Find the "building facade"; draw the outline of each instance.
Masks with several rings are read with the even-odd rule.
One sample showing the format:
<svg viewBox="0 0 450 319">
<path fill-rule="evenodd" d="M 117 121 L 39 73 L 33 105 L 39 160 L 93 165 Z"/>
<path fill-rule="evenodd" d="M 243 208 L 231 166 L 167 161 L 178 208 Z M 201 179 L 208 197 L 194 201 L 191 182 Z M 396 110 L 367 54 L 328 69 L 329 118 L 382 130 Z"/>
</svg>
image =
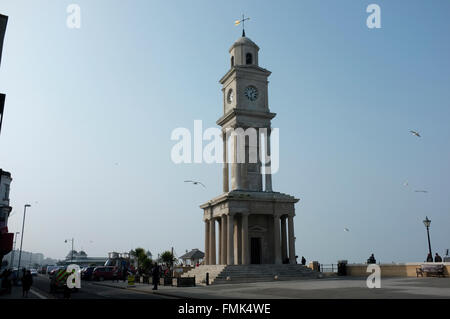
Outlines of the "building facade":
<svg viewBox="0 0 450 319">
<path fill-rule="evenodd" d="M 0 14 L 0 65 L 1 63 L 2 53 L 4 37 L 6 32 L 6 28 L 8 20 L 8 17 L 4 15 Z"/>
<path fill-rule="evenodd" d="M 183 265 L 188 266 L 195 266 L 202 263 L 205 256 L 203 252 L 196 248 L 190 251 L 186 251 L 186 253 L 180 257 L 178 258 L 182 260 Z"/>
<path fill-rule="evenodd" d="M 27 269 L 35 267 L 44 265 L 44 255 L 41 253 L 34 253 L 25 251 L 21 251 L 21 268 L 25 267 Z M 18 257 L 20 252 L 19 250 L 15 250 L 8 253 L 10 254 L 5 255 L 4 260 L 8 261 L 8 268 L 13 268 L 18 267 Z"/>
<path fill-rule="evenodd" d="M 8 17 L 4 15 L 0 14 L 0 65 L 1 65 L 3 46 L 4 36 L 5 36 Z M 0 93 L 0 134 L 3 120 L 4 107 L 5 99 L 5 94 Z"/>
<path fill-rule="evenodd" d="M 0 264 L 2 263 L 4 255 L 8 254 L 12 250 L 13 246 L 13 238 L 14 234 L 8 232 L 8 227 L 7 229 L 9 215 L 12 209 L 9 204 L 9 192 L 10 186 L 12 179 L 10 173 L 0 169 Z M 3 48 L 3 42 L 6 30 L 7 23 L 8 17 L 0 14 L 0 64 L 1 60 Z M 3 120 L 5 97 L 5 95 L 0 93 L 0 134 Z"/>
<path fill-rule="evenodd" d="M 69 252 L 64 260 L 58 262 L 59 265 L 66 265 L 75 264 L 81 266 L 90 266 L 94 265 L 99 266 L 103 266 L 107 262 L 108 258 L 104 257 L 88 257 L 87 253 L 83 251 L 78 252 L 74 250 L 69 251 Z"/>
<path fill-rule="evenodd" d="M 205 226 L 205 265 L 231 265 L 296 263 L 294 227 L 295 205 L 299 200 L 292 196 L 272 191 L 272 174 L 269 161 L 265 160 L 271 153 L 271 120 L 277 115 L 270 112 L 268 97 L 268 80 L 271 72 L 259 66 L 259 47 L 244 35 L 230 47 L 230 69 L 220 81 L 223 94 L 223 115 L 217 122 L 222 128 L 224 166 L 223 171 L 223 194 L 200 206 L 204 212 L 203 219 Z"/>
</svg>

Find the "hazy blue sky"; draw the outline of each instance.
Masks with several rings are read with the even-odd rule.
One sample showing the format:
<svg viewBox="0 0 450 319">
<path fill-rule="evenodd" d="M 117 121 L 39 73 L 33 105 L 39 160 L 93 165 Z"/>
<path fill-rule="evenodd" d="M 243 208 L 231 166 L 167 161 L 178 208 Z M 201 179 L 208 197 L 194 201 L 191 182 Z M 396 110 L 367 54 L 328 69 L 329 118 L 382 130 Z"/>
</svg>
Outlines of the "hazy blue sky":
<svg viewBox="0 0 450 319">
<path fill-rule="evenodd" d="M 221 193 L 221 165 L 174 165 L 170 159 L 172 129 L 179 127 L 193 128 L 193 120 L 202 119 L 205 127 L 214 126 L 222 111 L 222 92 L 218 81 L 229 69 L 229 48 L 242 31 L 232 23 L 244 12 L 252 18 L 246 29 L 248 36 L 260 46 L 259 65 L 273 72 L 270 81 L 270 108 L 278 114 L 272 125 L 280 128 L 280 171 L 273 178 L 274 190 L 297 196 L 295 225 L 297 254 L 327 264 L 344 258 L 352 262 L 365 261 L 372 251 L 381 262 L 424 261 L 427 251 L 426 231 L 422 221 L 427 214 L 431 219 L 432 248 L 442 254 L 450 245 L 450 124 L 450 1 L 405 1 L 237 1 L 1 0 L 0 12 L 9 16 L 0 75 L 0 91 L 7 94 L 4 123 L 0 140 L 0 167 L 12 172 L 11 198 L 14 213 L 9 220 L 10 232 L 21 231 L 23 204 L 32 203 L 27 216 L 23 249 L 56 258 L 65 257 L 70 247 L 63 239 L 74 237 L 76 250 L 83 248 L 90 255 L 103 256 L 110 251 L 126 251 L 139 245 L 156 254 L 173 246 L 178 255 L 191 248 L 204 249 L 202 211 L 198 206 Z M 66 27 L 66 6 L 78 2 L 82 11 L 82 27 L 77 31 Z M 380 4 L 382 12 L 382 29 L 368 29 L 366 7 L 372 3 Z M 203 181 L 208 189 L 185 184 L 183 180 L 193 178 Z M 409 133 L 410 128 L 419 131 L 423 137 L 419 139 Z M 426 189 L 430 193 L 414 193 L 418 189 Z"/>
</svg>

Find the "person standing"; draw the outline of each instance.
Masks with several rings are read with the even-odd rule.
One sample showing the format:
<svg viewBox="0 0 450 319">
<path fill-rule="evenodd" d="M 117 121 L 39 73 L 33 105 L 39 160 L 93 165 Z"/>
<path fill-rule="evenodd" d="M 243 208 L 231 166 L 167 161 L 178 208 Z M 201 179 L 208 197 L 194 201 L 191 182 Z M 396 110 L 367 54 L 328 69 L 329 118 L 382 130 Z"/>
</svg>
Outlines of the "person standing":
<svg viewBox="0 0 450 319">
<path fill-rule="evenodd" d="M 152 290 L 157 290 L 160 278 L 160 270 L 159 266 L 155 262 L 152 272 L 152 278 L 153 284 L 154 286 Z"/>
<path fill-rule="evenodd" d="M 432 253 L 428 253 L 426 262 L 433 262 L 433 258 L 431 254 Z"/>
<path fill-rule="evenodd" d="M 304 256 L 302 256 L 301 263 L 302 265 L 306 265 L 306 260 Z"/>
<path fill-rule="evenodd" d="M 441 256 L 437 253 L 435 255 L 434 262 L 442 262 L 442 260 Z"/>
<path fill-rule="evenodd" d="M 33 283 L 33 279 L 30 271 L 29 270 L 24 273 L 24 275 L 22 281 L 23 297 L 27 298 L 28 297 L 28 293 Z"/>
<path fill-rule="evenodd" d="M 129 271 L 128 270 L 128 265 L 126 264 L 124 264 L 122 270 L 122 274 L 123 280 L 124 282 L 128 280 Z"/>
<path fill-rule="evenodd" d="M 376 264 L 376 260 L 373 253 L 372 253 L 367 262 L 369 264 Z"/>
</svg>

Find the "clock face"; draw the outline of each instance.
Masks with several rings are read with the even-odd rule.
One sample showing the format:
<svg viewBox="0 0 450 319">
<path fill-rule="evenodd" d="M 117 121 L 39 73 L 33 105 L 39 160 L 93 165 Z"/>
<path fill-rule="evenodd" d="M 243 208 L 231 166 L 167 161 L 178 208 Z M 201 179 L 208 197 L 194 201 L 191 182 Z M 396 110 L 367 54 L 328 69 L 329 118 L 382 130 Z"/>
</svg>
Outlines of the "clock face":
<svg viewBox="0 0 450 319">
<path fill-rule="evenodd" d="M 250 86 L 246 88 L 244 92 L 245 96 L 251 101 L 255 101 L 258 97 L 258 92 L 257 88 L 253 86 Z"/>
<path fill-rule="evenodd" d="M 227 101 L 230 105 L 233 102 L 234 98 L 234 94 L 232 89 L 229 89 L 227 96 Z"/>
</svg>

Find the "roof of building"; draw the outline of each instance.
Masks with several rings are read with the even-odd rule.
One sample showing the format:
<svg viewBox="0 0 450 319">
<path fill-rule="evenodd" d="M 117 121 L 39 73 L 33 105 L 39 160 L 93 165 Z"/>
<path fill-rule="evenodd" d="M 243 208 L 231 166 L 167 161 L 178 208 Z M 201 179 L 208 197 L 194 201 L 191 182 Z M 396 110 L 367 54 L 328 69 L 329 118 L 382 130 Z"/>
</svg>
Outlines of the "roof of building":
<svg viewBox="0 0 450 319">
<path fill-rule="evenodd" d="M 204 258 L 205 254 L 203 252 L 198 249 L 194 249 L 189 252 L 186 253 L 179 258 L 184 259 L 199 259 Z"/>
<path fill-rule="evenodd" d="M 66 257 L 67 258 L 76 257 L 78 253 L 76 250 L 72 250 L 74 251 L 70 250 Z"/>
<path fill-rule="evenodd" d="M 0 175 L 4 176 L 11 177 L 11 173 L 3 170 L 1 168 L 0 171 Z"/>
<path fill-rule="evenodd" d="M 250 38 L 246 37 L 240 37 L 240 38 L 236 40 L 230 49 L 230 52 L 235 46 L 242 45 L 247 45 L 256 47 L 259 51 L 259 48 Z"/>
</svg>

